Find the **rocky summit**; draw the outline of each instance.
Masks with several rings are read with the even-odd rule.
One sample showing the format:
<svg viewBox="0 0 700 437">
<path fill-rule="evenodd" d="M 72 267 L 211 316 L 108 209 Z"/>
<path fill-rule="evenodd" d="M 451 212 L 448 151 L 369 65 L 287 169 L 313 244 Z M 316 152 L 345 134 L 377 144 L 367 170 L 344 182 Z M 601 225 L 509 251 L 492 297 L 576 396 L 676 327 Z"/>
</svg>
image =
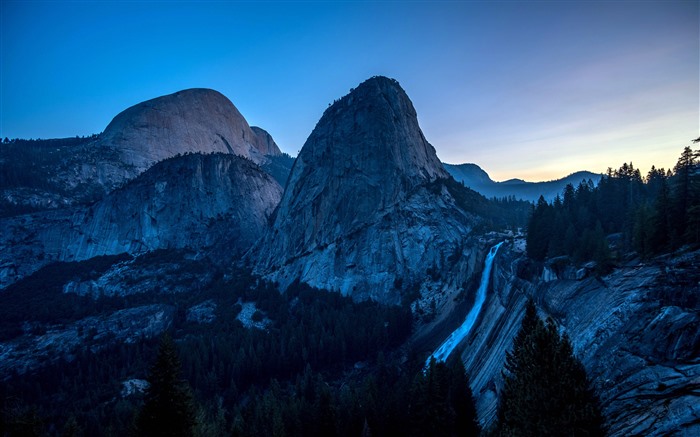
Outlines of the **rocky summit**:
<svg viewBox="0 0 700 437">
<path fill-rule="evenodd" d="M 269 164 L 272 159 L 283 155 L 271 135 L 261 128 L 252 128 L 229 99 L 216 91 L 208 89 L 188 89 L 137 104 L 119 113 L 101 134 L 85 138 L 28 141 L 24 140 L 1 145 L 0 166 L 4 176 L 0 180 L 0 217 L 19 213 L 93 203 L 162 160 L 189 153 L 224 153 L 245 157 L 260 165 Z"/>
<path fill-rule="evenodd" d="M 143 102 L 126 109 L 115 117 L 100 137 L 100 147 L 117 150 L 122 162 L 131 165 L 138 173 L 163 159 L 186 153 L 230 153 L 245 157 L 259 163 L 264 160 L 264 155 L 276 155 L 280 153 L 275 144 L 252 130 L 244 118 L 230 100 L 218 92 L 210 89 L 189 89 Z"/>
<path fill-rule="evenodd" d="M 383 77 L 374 77 L 364 82 L 327 109 L 304 145 L 296 161 L 270 231 L 252 255 L 258 271 L 285 286 L 298 279 L 311 285 L 341 292 L 359 299 L 370 298 L 385 302 L 394 302 L 400 299 L 394 284 L 418 281 L 426 267 L 435 264 L 443 251 L 452 250 L 457 242 L 468 233 L 475 219 L 454 206 L 454 201 L 448 193 L 428 189 L 429 184 L 448 176 L 420 129 L 412 102 L 396 80 Z"/>
</svg>

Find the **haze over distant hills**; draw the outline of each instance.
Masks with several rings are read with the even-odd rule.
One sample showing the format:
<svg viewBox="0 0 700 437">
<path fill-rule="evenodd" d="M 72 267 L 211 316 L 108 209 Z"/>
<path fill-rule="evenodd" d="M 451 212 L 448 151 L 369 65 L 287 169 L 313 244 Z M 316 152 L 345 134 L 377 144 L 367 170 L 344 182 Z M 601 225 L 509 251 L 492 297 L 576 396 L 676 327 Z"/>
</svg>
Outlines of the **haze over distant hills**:
<svg viewBox="0 0 700 437">
<path fill-rule="evenodd" d="M 457 181 L 489 198 L 501 198 L 511 196 L 521 200 L 536 201 L 542 195 L 546 200 L 550 201 L 563 192 L 566 185 L 571 184 L 575 187 L 582 182 L 592 181 L 596 186 L 602 175 L 586 171 L 579 171 L 563 178 L 550 181 L 538 182 L 529 182 L 519 179 L 512 179 L 500 182 L 493 181 L 485 170 L 473 163 L 455 164 L 444 163 L 444 167 Z"/>
</svg>

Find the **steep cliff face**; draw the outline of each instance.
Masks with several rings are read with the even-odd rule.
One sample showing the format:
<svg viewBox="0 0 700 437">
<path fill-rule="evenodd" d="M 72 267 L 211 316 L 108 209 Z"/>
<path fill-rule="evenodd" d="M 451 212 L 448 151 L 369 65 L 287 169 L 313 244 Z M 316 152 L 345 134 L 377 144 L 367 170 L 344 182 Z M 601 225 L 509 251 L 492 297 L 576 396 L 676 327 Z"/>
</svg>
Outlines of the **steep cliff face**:
<svg viewBox="0 0 700 437">
<path fill-rule="evenodd" d="M 52 261 L 68 261 L 89 259 L 95 256 L 122 253 L 140 253 L 156 249 L 189 247 L 199 251 L 224 250 L 228 257 L 247 250 L 262 234 L 273 211 L 282 195 L 280 185 L 249 160 L 228 154 L 204 155 L 195 154 L 169 159 L 158 164 L 122 188 L 113 192 L 92 206 L 2 219 L 0 234 L 0 284 L 4 286 Z"/>
<path fill-rule="evenodd" d="M 232 253 L 246 249 L 261 236 L 268 219 L 281 197 L 281 189 L 275 181 L 252 162 L 235 156 L 221 155 L 191 155 L 165 161 L 152 171 L 147 172 L 126 187 L 113 193 L 93 207 L 89 209 L 80 227 L 84 234 L 67 246 L 67 252 L 77 259 L 86 259 L 98 255 L 122 252 L 140 252 L 161 248 L 189 247 L 203 249 L 226 241 Z"/>
<path fill-rule="evenodd" d="M 256 134 L 259 139 L 259 143 L 258 148 L 264 155 L 269 156 L 277 156 L 281 154 L 281 152 L 278 146 L 271 135 L 265 130 L 259 127 L 255 126 L 251 126 L 251 130 Z"/>
<path fill-rule="evenodd" d="M 491 291 L 476 326 L 463 345 L 462 358 L 470 374 L 480 419 L 485 423 L 492 421 L 497 407 L 497 393 L 501 386 L 501 372 L 507 351 L 512 347 L 512 339 L 518 331 L 528 296 L 534 298 L 543 317 L 551 317 L 570 338 L 577 356 L 582 360 L 600 397 L 612 436 L 647 435 L 694 435 L 700 432 L 700 408 L 697 401 L 700 387 L 700 316 L 698 309 L 700 252 L 661 258 L 644 264 L 636 262 L 620 267 L 605 277 L 565 280 L 541 281 L 522 256 L 505 247 L 497 258 Z"/>
<path fill-rule="evenodd" d="M 179 154 L 190 153 L 230 153 L 245 157 L 259 163 L 271 147 L 251 129 L 246 121 L 230 100 L 216 91 L 207 89 L 189 89 L 140 103 L 125 110 L 116 116 L 100 136 L 100 146 L 117 150 L 122 162 L 130 165 L 140 172 L 148 168 L 155 163 Z"/>
<path fill-rule="evenodd" d="M 459 239 L 468 234 L 475 219 L 454 206 L 454 201 L 446 190 L 436 193 L 429 190 L 428 185 L 437 179 L 448 177 L 433 149 L 421 132 L 412 103 L 396 81 L 380 76 L 366 81 L 327 109 L 297 157 L 271 230 L 253 255 L 260 272 L 281 283 L 283 287 L 297 279 L 315 286 L 341 291 L 359 299 L 370 298 L 393 303 L 399 298 L 394 286 L 396 280 L 415 280 L 425 274 L 425 269 L 444 257 L 443 251 L 452 250 Z"/>
</svg>

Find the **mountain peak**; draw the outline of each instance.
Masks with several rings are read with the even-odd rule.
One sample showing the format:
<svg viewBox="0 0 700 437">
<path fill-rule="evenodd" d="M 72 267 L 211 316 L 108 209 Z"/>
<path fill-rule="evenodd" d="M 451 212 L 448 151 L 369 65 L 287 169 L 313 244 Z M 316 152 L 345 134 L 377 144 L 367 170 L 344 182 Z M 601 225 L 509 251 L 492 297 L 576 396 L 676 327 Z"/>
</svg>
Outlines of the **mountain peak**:
<svg viewBox="0 0 700 437">
<path fill-rule="evenodd" d="M 251 129 L 246 120 L 229 99 L 215 90 L 200 88 L 193 88 L 148 100 L 130 107 L 117 115 L 100 136 L 100 144 L 117 152 L 122 162 L 133 167 L 138 174 L 157 162 L 180 154 L 191 153 L 231 153 L 251 159 L 256 162 L 262 162 L 267 152 L 275 150 Z"/>
<path fill-rule="evenodd" d="M 436 155 L 435 150 L 426 140 L 418 124 L 417 114 L 411 101 L 397 80 L 381 76 L 375 76 L 361 83 L 348 94 L 335 102 L 326 110 L 305 144 L 299 157 L 315 159 L 320 154 L 329 154 L 337 159 L 350 160 L 344 167 L 355 168 L 364 174 L 378 174 L 393 170 L 411 180 L 419 182 L 448 176 Z"/>
<path fill-rule="evenodd" d="M 372 297 L 384 301 L 388 298 L 382 294 L 396 278 L 414 274 L 433 262 L 437 252 L 426 253 L 427 244 L 434 244 L 438 247 L 451 247 L 447 242 L 452 235 L 464 235 L 468 228 L 444 213 L 424 187 L 437 179 L 448 177 L 432 146 L 428 143 L 419 127 L 415 109 L 406 93 L 395 80 L 378 76 L 365 81 L 347 95 L 336 101 L 326 110 L 301 150 L 290 175 L 270 232 L 258 249 L 260 273 L 271 273 L 270 277 L 284 285 L 297 279 L 318 287 L 338 290 L 357 297 L 377 293 Z M 422 226 L 422 238 L 408 237 L 418 232 L 417 226 Z M 385 246 L 391 250 L 381 250 L 378 241 L 388 239 Z M 427 225 L 426 216 L 436 220 Z M 387 237 L 386 227 L 394 229 Z"/>
<path fill-rule="evenodd" d="M 295 210 L 311 200 L 329 208 L 327 218 L 334 222 L 318 228 L 319 233 L 335 228 L 338 220 L 344 230 L 358 226 L 369 216 L 403 199 L 412 187 L 448 176 L 433 148 L 426 140 L 419 126 L 415 110 L 406 93 L 395 80 L 377 76 L 362 83 L 327 109 L 302 148 L 289 180 L 289 188 L 279 209 L 293 215 Z M 310 198 L 299 198 L 301 191 Z M 357 205 L 357 199 L 362 199 L 361 205 Z"/>
</svg>

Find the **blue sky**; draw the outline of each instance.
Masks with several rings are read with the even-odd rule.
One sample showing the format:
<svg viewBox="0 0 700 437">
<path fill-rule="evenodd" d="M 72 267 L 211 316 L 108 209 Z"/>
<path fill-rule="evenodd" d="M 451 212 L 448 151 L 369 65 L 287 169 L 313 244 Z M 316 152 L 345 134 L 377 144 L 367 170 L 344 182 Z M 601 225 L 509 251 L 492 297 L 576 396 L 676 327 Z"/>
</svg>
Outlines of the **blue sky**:
<svg viewBox="0 0 700 437">
<path fill-rule="evenodd" d="M 645 173 L 652 164 L 668 168 L 699 133 L 700 19 L 698 1 L 378 2 L 203 2 L 1 1 L 0 137 L 47 138 L 100 133 L 117 113 L 138 102 L 187 88 L 202 87 L 217 89 L 231 99 L 251 125 L 267 128 L 284 151 L 296 155 L 328 104 L 370 76 L 381 74 L 398 79 L 413 101 L 424 133 L 445 163 L 477 162 L 497 181 L 517 177 L 529 180 L 549 180 L 582 169 L 601 172 L 630 160 Z"/>
</svg>

